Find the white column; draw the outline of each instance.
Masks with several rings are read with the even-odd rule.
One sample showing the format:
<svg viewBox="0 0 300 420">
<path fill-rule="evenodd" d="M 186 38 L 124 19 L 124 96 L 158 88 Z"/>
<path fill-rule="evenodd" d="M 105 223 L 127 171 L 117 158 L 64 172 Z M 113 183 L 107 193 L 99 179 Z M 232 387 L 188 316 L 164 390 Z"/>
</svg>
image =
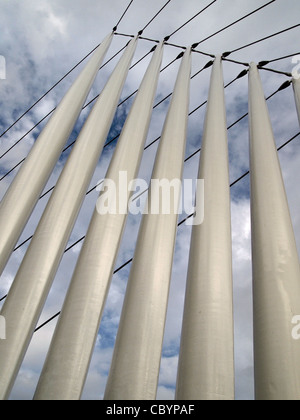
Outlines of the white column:
<svg viewBox="0 0 300 420">
<path fill-rule="evenodd" d="M 252 234 L 253 289 L 254 311 L 254 351 L 255 373 L 255 391 L 257 400 L 300 400 L 300 342 L 294 339 L 292 333 L 294 316 L 300 316 L 300 279 L 299 260 L 279 161 L 267 107 L 259 74 L 256 64 L 252 63 L 250 67 L 249 82 L 250 151 L 251 200 Z"/>
<path fill-rule="evenodd" d="M 60 155 L 66 142 L 70 135 L 97 74 L 100 66 L 110 44 L 113 35 L 109 34 L 95 52 L 89 62 L 73 84 L 58 106 L 54 113 L 39 136 L 26 159 L 3 198 L 0 205 L 0 274 L 1 274 L 25 226 Z"/>
<path fill-rule="evenodd" d="M 213 67 L 202 144 L 201 155 L 198 178 L 204 180 L 204 220 L 202 224 L 193 226 L 190 253 L 180 352 L 176 398 L 184 400 L 234 400 L 234 360 L 233 327 L 232 253 L 228 147 L 224 87 L 221 58 L 217 56 Z"/>
<path fill-rule="evenodd" d="M 2 398 L 7 396 L 12 385 L 43 307 L 80 208 L 90 181 L 96 166 L 113 118 L 136 46 L 137 38 L 134 38 L 127 48 L 92 110 L 77 140 L 44 212 L 3 306 L 1 313 L 6 318 L 8 339 L 0 343 L 0 394 Z"/>
<path fill-rule="evenodd" d="M 152 209 L 157 205 L 158 189 L 152 184 L 149 191 L 149 195 L 147 204 L 149 213 L 144 215 L 141 224 L 138 237 L 116 341 L 114 354 L 106 388 L 105 399 L 119 400 L 144 400 L 155 399 L 160 365 L 163 338 L 176 233 L 178 217 L 177 213 L 179 200 L 174 199 L 169 214 L 163 214 L 161 201 L 159 204 L 160 210 L 159 214 L 153 214 Z M 188 113 L 191 61 L 191 52 L 190 47 L 183 57 L 167 117 L 165 123 L 152 175 L 152 180 L 172 182 L 174 180 L 181 180 L 186 140 L 187 118 Z M 166 192 L 158 197 L 170 198 L 171 194 Z"/>
<path fill-rule="evenodd" d="M 294 92 L 296 105 L 299 121 L 300 124 L 300 77 L 298 78 L 293 78 L 292 80 Z"/>
<path fill-rule="evenodd" d="M 101 201 L 105 200 L 105 195 L 101 193 L 88 230 L 56 329 L 35 395 L 35 399 L 79 399 L 83 388 L 98 331 L 102 313 L 109 287 L 115 262 L 127 215 L 127 211 L 100 215 L 97 210 L 101 208 Z M 124 202 L 120 203 L 117 198 L 117 206 L 122 205 L 127 209 L 128 196 L 128 183 L 136 178 L 138 171 L 148 131 L 162 58 L 163 48 L 162 42 L 156 49 L 120 136 L 106 176 L 116 187 L 116 192 L 124 194 Z M 119 178 L 120 173 L 126 174 L 126 180 Z"/>
</svg>

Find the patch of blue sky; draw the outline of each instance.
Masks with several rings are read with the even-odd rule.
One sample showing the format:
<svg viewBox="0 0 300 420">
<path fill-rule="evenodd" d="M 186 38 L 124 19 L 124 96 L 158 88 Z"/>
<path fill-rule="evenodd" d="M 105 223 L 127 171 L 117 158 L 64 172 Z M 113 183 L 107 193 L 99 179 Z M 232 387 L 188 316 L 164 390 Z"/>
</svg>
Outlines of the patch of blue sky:
<svg viewBox="0 0 300 420">
<path fill-rule="evenodd" d="M 238 183 L 231 187 L 231 197 L 233 201 L 237 203 L 241 200 L 248 199 L 250 199 L 250 177 L 248 173 L 242 180 L 241 179 Z"/>
<path fill-rule="evenodd" d="M 129 99 L 127 102 L 117 108 L 110 130 L 107 137 L 106 142 L 107 143 L 114 139 L 115 139 L 115 141 L 111 143 L 110 148 L 114 147 L 118 140 L 119 136 L 120 135 L 128 114 L 131 105 L 132 99 Z M 104 150 L 104 154 L 106 152 L 105 151 L 106 147 Z M 118 136 L 116 139 L 114 138 Z"/>
<path fill-rule="evenodd" d="M 180 344 L 179 339 L 179 335 L 177 340 L 170 343 L 162 349 L 162 357 L 165 358 L 171 358 L 175 357 L 179 355 L 179 348 Z"/>
<path fill-rule="evenodd" d="M 114 346 L 116 336 L 118 328 L 118 327 L 115 323 L 111 323 L 109 317 L 109 315 L 104 314 L 101 324 L 99 332 L 99 344 L 101 349 L 113 348 Z"/>
</svg>

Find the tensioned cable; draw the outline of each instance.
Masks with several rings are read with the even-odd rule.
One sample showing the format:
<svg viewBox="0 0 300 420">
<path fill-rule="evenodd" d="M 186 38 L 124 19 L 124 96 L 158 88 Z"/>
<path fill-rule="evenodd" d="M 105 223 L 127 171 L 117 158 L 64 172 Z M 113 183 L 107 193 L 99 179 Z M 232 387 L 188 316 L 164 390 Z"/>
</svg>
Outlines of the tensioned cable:
<svg viewBox="0 0 300 420">
<path fill-rule="evenodd" d="M 126 9 L 115 26 L 113 29 L 114 32 L 115 30 L 116 32 L 117 28 L 121 22 L 128 11 L 134 0 L 131 0 L 128 5 Z"/>
<path fill-rule="evenodd" d="M 284 75 L 288 77 L 293 77 L 292 73 L 291 72 L 279 71 L 281 70 L 265 67 L 266 65 L 272 62 L 272 61 L 262 61 L 257 64 L 259 69 L 271 72 L 278 74 Z M 242 62 L 222 57 L 223 60 L 226 61 L 237 64 L 249 67 L 251 65 L 248 63 Z M 275 59 L 274 61 L 278 61 L 284 59 L 282 58 L 278 59 Z M 290 57 L 293 55 L 289 56 Z M 286 58 L 288 57 L 283 57 Z"/>
<path fill-rule="evenodd" d="M 268 101 L 270 99 L 275 95 L 283 90 L 287 88 L 291 85 L 291 81 L 286 81 L 275 91 L 267 97 L 266 96 L 266 101 Z M 237 124 L 242 120 L 248 116 L 248 112 L 247 112 L 236 121 L 229 126 L 228 125 L 228 129 L 230 129 Z"/>
<path fill-rule="evenodd" d="M 172 0 L 168 0 L 161 8 L 150 20 L 138 33 L 140 35 L 144 32 L 147 27 L 154 21 L 167 6 Z M 118 35 L 130 37 L 134 37 L 134 35 L 129 35 L 121 33 L 116 33 L 116 35 Z M 113 29 L 115 30 L 118 28 L 116 27 Z M 146 39 L 148 38 L 144 38 L 142 39 Z M 157 42 L 159 42 L 158 40 Z"/>
<path fill-rule="evenodd" d="M 230 55 L 231 54 L 254 45 L 264 41 L 272 38 L 273 37 L 280 35 L 284 33 L 292 30 L 300 26 L 300 24 L 296 24 L 298 25 L 295 25 L 280 31 L 268 36 L 264 37 L 260 39 L 247 44 L 241 47 L 235 49 L 231 51 L 228 51 L 222 54 L 224 55 L 222 56 L 226 57 Z"/>
<path fill-rule="evenodd" d="M 221 29 L 217 31 L 211 35 L 203 39 L 194 45 L 195 45 L 195 47 L 211 38 L 224 31 L 228 29 L 236 24 L 253 15 L 263 9 L 267 7 L 276 1 L 277 0 L 271 0 L 271 1 L 260 7 L 256 9 L 242 17 L 228 25 Z"/>
<path fill-rule="evenodd" d="M 294 136 L 278 148 L 277 151 L 280 151 L 282 149 L 298 137 L 299 137 L 300 133 L 300 132 Z M 236 184 L 244 178 L 251 172 L 249 171 L 247 171 L 240 177 L 231 184 L 230 187 L 234 186 Z"/>
<path fill-rule="evenodd" d="M 60 311 L 54 315 L 37 327 L 34 332 L 38 332 L 37 331 L 45 326 L 60 315 L 61 311 Z M 298 137 L 300 136 L 300 132 L 294 136 L 278 148 L 277 151 L 280 151 Z M 130 258 L 129 260 L 124 263 L 113 272 L 113 274 L 115 274 L 120 271 L 128 265 L 133 261 L 133 258 Z M 249 170 L 240 177 L 232 183 L 231 182 L 230 187 L 232 187 L 235 185 L 249 174 Z M 177 224 L 178 227 L 182 226 L 187 220 L 194 216 L 194 213 L 189 215 Z M 80 239 L 75 243 L 65 250 L 65 252 L 66 252 L 72 248 L 85 238 L 84 237 Z M 1 297 L 0 302 L 5 299 L 8 295 Z"/>
<path fill-rule="evenodd" d="M 217 0 L 214 0 L 204 8 L 201 10 L 186 22 L 181 26 L 173 32 L 168 36 L 165 37 L 165 39 L 166 41 L 180 30 L 197 17 L 205 11 L 214 4 Z M 272 0 L 274 1 L 276 0 Z"/>
<path fill-rule="evenodd" d="M 292 74 L 289 72 L 285 72 L 269 68 L 261 66 L 258 65 L 258 68 L 262 70 L 272 72 L 278 74 L 284 75 L 290 77 L 292 77 Z"/>
<path fill-rule="evenodd" d="M 157 17 L 167 6 L 172 0 L 168 0 L 164 5 L 154 16 L 142 29 L 139 33 L 141 33 L 154 21 Z"/>
<path fill-rule="evenodd" d="M 287 56 L 280 57 L 275 59 L 268 60 L 264 60 L 259 62 L 258 65 L 262 67 L 274 62 L 280 61 L 289 58 L 294 57 L 298 55 L 300 55 L 300 52 L 295 52 L 297 53 L 287 55 Z"/>
</svg>

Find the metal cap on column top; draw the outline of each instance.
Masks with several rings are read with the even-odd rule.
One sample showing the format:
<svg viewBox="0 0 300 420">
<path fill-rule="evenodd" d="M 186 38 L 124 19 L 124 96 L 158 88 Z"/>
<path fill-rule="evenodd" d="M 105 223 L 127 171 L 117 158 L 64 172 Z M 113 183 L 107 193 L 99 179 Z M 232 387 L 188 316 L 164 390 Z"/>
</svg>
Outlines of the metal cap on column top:
<svg viewBox="0 0 300 420">
<path fill-rule="evenodd" d="M 282 175 L 270 119 L 258 69 L 256 63 L 251 63 L 249 75 L 250 162 L 251 193 L 252 251 L 253 281 L 254 347 L 255 387 L 256 398 L 260 400 L 299 400 L 300 392 L 300 359 L 299 342 L 294 339 L 292 333 L 294 317 L 300 315 L 300 276 L 299 261 L 293 229 Z"/>
</svg>

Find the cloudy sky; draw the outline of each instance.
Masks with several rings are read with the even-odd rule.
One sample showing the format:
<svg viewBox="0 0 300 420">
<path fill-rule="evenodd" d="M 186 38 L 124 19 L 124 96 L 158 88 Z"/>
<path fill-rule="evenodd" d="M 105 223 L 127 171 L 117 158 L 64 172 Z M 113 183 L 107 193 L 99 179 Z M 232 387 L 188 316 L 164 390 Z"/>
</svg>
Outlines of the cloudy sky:
<svg viewBox="0 0 300 420">
<path fill-rule="evenodd" d="M 128 4 L 128 0 L 23 0 L 0 0 L 1 9 L 0 20 L 0 54 L 6 62 L 6 79 L 0 79 L 0 134 L 99 43 L 115 26 Z M 232 188 L 232 218 L 234 287 L 236 399 L 253 399 L 253 376 L 250 207 L 249 198 L 249 178 L 246 177 Z M 175 387 L 191 227 L 181 225 L 178 230 L 158 391 L 158 399 L 173 399 Z M 211 55 L 233 50 L 299 23 L 300 9 L 299 0 L 277 0 L 263 10 L 200 44 L 198 49 Z M 102 399 L 104 391 L 130 266 L 114 275 L 83 395 L 83 399 Z M 243 16 L 268 2 L 264 0 L 217 0 L 214 4 L 171 37 L 170 41 L 176 45 L 187 46 L 203 40 Z M 11 399 L 31 399 L 33 395 L 55 326 L 57 318 L 35 333 L 11 394 Z M 55 107 L 84 65 L 84 61 L 0 139 L 1 155 Z M 161 13 L 146 29 L 142 36 L 159 41 L 172 33 L 212 1 L 206 0 L 172 0 Z M 298 249 L 300 251 L 300 193 L 298 184 L 300 161 L 299 136 L 279 153 Z M 234 53 L 229 58 L 244 62 L 270 60 L 299 53 L 300 27 Z M 290 87 L 271 98 L 268 102 L 276 143 L 278 147 L 300 132 L 292 90 Z M 60 310 L 80 249 L 79 243 L 64 255 L 39 322 L 39 325 Z M 231 183 L 249 169 L 248 141 L 248 118 L 228 130 Z M 135 0 L 118 27 L 118 32 L 134 35 L 147 24 L 166 2 L 165 0 Z M 226 90 L 227 121 L 230 126 L 247 111 L 248 103 L 247 76 L 230 85 Z M 26 156 L 45 123 L 46 119 L 27 135 L 8 153 L 0 160 L 0 178 Z M 200 148 L 205 110 L 204 106 L 189 117 L 186 157 Z M 140 219 L 129 217 L 116 264 L 117 268 L 132 257 Z M 69 241 L 69 246 L 85 234 L 98 196 L 97 190 L 87 196 Z M 207 99 L 210 69 L 202 72 L 191 81 L 190 112 Z M 0 282 L 0 298 L 7 293 L 26 250 L 28 243 L 12 254 Z M 178 60 L 161 73 L 155 104 L 172 91 L 179 65 Z M 130 71 L 122 95 L 123 99 L 138 88 L 150 59 L 150 55 Z M 153 111 L 147 144 L 160 135 L 169 102 L 165 101 Z M 266 97 L 276 91 L 290 77 L 262 70 L 261 75 Z M 20 239 L 19 244 L 33 234 L 50 194 L 39 201 Z M 101 91 L 119 58 L 115 58 L 99 72 L 88 99 L 94 98 Z M 91 182 L 91 188 L 105 175 L 115 144 L 105 148 Z M 139 176 L 149 180 L 157 148 L 157 143 L 145 151 Z M 118 108 L 109 137 L 113 138 L 121 129 L 132 102 L 130 99 Z M 245 68 L 239 64 L 224 61 L 224 80 L 227 85 Z M 199 153 L 185 163 L 184 178 L 196 178 L 199 159 Z M 51 176 L 45 190 L 55 185 L 69 152 L 62 155 Z M 111 57 L 128 42 L 128 38 L 116 34 L 106 58 Z M 140 39 L 133 63 L 145 55 L 154 45 L 152 41 Z M 268 67 L 290 73 L 295 65 L 290 58 L 271 63 Z M 193 52 L 193 75 L 209 61 L 208 57 Z M 172 61 L 181 50 L 173 46 L 165 46 L 163 67 Z M 91 105 L 82 112 L 68 143 L 75 140 L 90 109 Z M 19 167 L 0 181 L 0 197 L 2 197 L 17 172 Z"/>
</svg>

